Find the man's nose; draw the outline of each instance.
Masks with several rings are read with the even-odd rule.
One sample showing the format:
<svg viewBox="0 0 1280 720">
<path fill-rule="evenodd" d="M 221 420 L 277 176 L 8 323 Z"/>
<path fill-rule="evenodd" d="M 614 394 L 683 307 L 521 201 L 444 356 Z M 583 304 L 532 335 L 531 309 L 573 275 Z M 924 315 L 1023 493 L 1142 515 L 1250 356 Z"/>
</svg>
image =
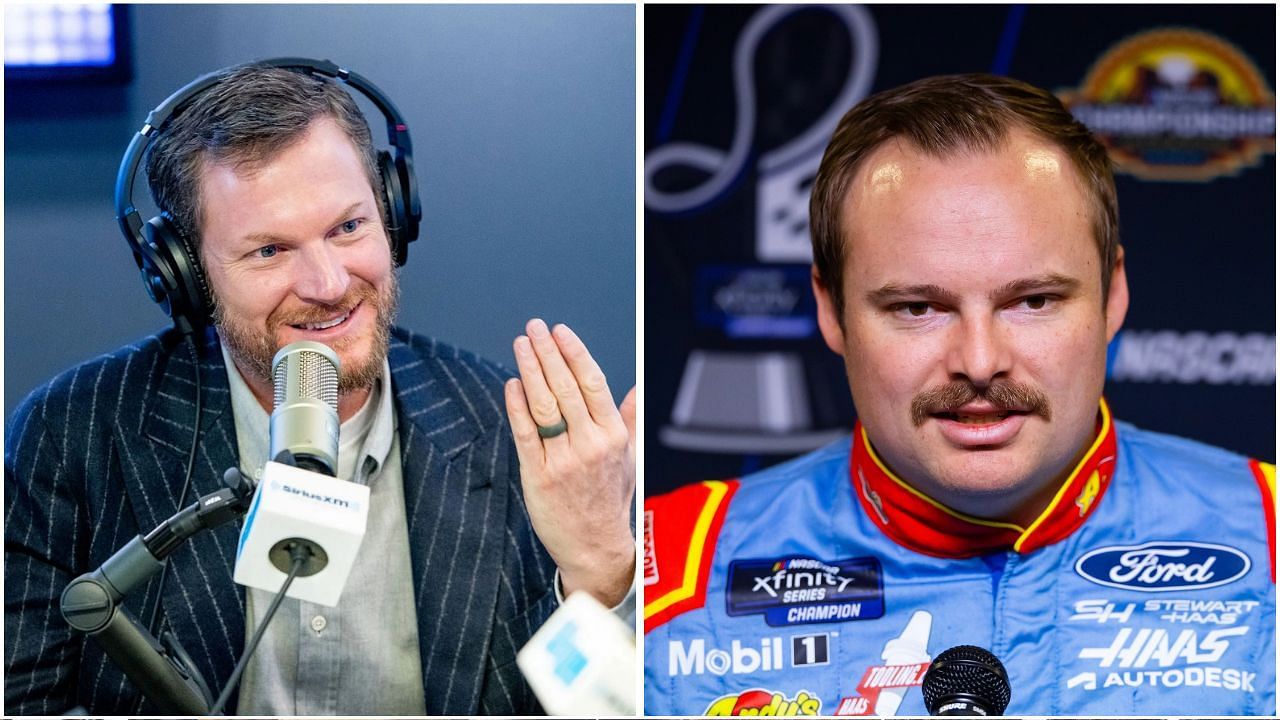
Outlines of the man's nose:
<svg viewBox="0 0 1280 720">
<path fill-rule="evenodd" d="M 966 317 L 956 326 L 952 339 L 947 369 L 953 378 L 965 378 L 981 389 L 1009 372 L 1012 359 L 1009 340 L 1006 336 L 1007 329 L 1000 326 L 993 317 L 982 315 L 975 317 Z"/>
<path fill-rule="evenodd" d="M 350 276 L 340 253 L 336 252 L 328 243 L 320 243 L 298 251 L 299 261 L 295 269 L 294 292 L 301 300 L 324 304 L 336 304 L 345 296 L 350 284 Z"/>
</svg>

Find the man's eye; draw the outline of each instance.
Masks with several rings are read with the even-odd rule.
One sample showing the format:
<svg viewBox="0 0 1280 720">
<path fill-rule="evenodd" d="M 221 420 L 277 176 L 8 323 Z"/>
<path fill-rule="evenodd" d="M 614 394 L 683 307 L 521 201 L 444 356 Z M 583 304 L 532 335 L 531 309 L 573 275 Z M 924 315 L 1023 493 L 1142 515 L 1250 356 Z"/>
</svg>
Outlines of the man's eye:
<svg viewBox="0 0 1280 720">
<path fill-rule="evenodd" d="M 260 258 L 267 258 L 274 257 L 278 251 L 278 246 L 274 245 L 269 245 L 259 248 L 256 252 Z"/>
<path fill-rule="evenodd" d="M 1049 297 L 1042 295 L 1033 295 L 1022 299 L 1022 301 L 1028 309 L 1035 310 L 1043 309 L 1049 303 Z"/>
<path fill-rule="evenodd" d="M 931 317 L 936 311 L 934 307 L 930 302 L 924 301 L 914 301 L 912 302 L 901 302 L 890 305 L 887 309 L 889 313 L 900 319 Z"/>
<path fill-rule="evenodd" d="M 360 227 L 361 221 L 358 219 L 353 219 L 345 222 L 338 227 L 341 233 L 348 234 L 353 233 Z"/>
</svg>

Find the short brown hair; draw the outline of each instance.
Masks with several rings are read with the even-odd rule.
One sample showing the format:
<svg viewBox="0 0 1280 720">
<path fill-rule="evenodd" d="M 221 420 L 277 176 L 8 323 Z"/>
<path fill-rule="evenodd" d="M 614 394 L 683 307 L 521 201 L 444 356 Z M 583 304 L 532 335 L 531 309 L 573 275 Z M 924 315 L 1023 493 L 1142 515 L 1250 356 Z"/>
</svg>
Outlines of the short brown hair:
<svg viewBox="0 0 1280 720">
<path fill-rule="evenodd" d="M 197 95 L 161 132 L 148 151 L 145 168 L 153 200 L 195 249 L 199 249 L 202 212 L 200 189 L 201 172 L 208 163 L 227 163 L 250 169 L 269 162 L 303 136 L 315 120 L 324 117 L 333 118 L 359 151 L 375 197 L 381 206 L 383 196 L 381 175 L 368 124 L 351 96 L 331 80 L 298 71 L 250 63 L 229 70 L 223 78 Z M 379 208 L 385 222 L 387 209 Z"/>
<path fill-rule="evenodd" d="M 1102 261 L 1102 288 L 1105 301 L 1119 248 L 1118 206 L 1111 162 L 1104 147 L 1051 93 L 1016 80 L 987 74 L 970 74 L 930 77 L 869 96 L 844 115 L 824 153 L 809 201 L 815 270 L 830 293 L 837 317 L 843 323 L 843 275 L 846 247 L 842 232 L 842 208 L 852 180 L 862 161 L 885 141 L 902 137 L 926 153 L 940 158 L 958 150 L 997 150 L 1012 129 L 1024 128 L 1054 143 L 1065 152 L 1076 169 L 1092 207 L 1091 224 Z"/>
</svg>

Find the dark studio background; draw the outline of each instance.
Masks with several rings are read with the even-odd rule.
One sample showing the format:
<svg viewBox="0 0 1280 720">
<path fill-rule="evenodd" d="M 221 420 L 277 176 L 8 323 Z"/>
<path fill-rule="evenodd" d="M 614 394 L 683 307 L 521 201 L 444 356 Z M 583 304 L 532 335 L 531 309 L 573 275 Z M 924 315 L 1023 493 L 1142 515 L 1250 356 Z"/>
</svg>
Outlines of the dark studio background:
<svg viewBox="0 0 1280 720">
<path fill-rule="evenodd" d="M 778 160 L 835 105 L 846 79 L 864 73 L 868 85 L 856 98 L 930 75 L 963 72 L 1003 73 L 1060 93 L 1081 88 L 1093 65 L 1125 38 L 1156 28 L 1181 27 L 1209 33 L 1235 46 L 1258 70 L 1269 95 L 1275 83 L 1275 6 L 1032 6 L 877 5 L 857 10 L 860 36 L 830 9 L 797 9 L 781 15 L 763 32 L 744 66 L 754 98 L 745 103 L 733 82 L 734 48 L 757 16 L 778 10 L 767 6 L 650 6 L 645 7 L 644 149 L 645 153 L 646 493 L 653 494 L 699 479 L 739 476 L 847 434 L 854 415 L 840 359 L 825 348 L 813 324 L 806 258 L 795 257 L 798 240 L 807 248 L 807 187 L 803 177 L 790 184 L 804 202 L 760 213 L 758 188 L 804 160 Z M 1270 461 L 1275 460 L 1275 212 L 1274 95 L 1258 100 L 1272 123 L 1256 165 L 1243 164 L 1212 179 L 1190 182 L 1116 174 L 1132 304 L 1112 357 L 1106 394 L 1117 417 L 1143 427 L 1194 438 Z M 671 205 L 654 191 L 670 196 L 705 185 L 723 165 L 745 113 L 750 121 L 750 148 L 740 165 L 728 168 L 724 188 L 708 199 Z M 761 238 L 772 222 L 784 240 L 780 256 Z"/>
<path fill-rule="evenodd" d="M 162 328 L 169 321 L 147 297 L 114 219 L 113 188 L 120 157 L 148 112 L 174 91 L 202 73 L 253 59 L 293 55 L 332 60 L 367 77 L 393 100 L 409 124 L 424 213 L 422 231 L 402 272 L 401 324 L 513 367 L 510 343 L 532 315 L 572 325 L 604 368 L 619 401 L 635 380 L 635 8 L 626 6 L 200 5 L 137 5 L 128 7 L 133 78 L 125 84 L 83 84 L 53 89 L 5 82 L 5 417 L 31 389 L 68 367 Z M 379 147 L 386 147 L 385 123 L 371 104 L 359 97 Z M 141 175 L 134 194 L 145 219 L 155 213 Z"/>
</svg>

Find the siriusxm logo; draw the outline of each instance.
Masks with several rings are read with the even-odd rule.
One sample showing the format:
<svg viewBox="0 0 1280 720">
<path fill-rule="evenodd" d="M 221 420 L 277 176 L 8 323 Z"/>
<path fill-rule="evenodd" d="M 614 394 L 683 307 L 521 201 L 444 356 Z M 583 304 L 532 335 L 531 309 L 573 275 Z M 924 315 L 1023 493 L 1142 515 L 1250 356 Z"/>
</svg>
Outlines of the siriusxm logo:
<svg viewBox="0 0 1280 720">
<path fill-rule="evenodd" d="M 1245 575 L 1252 565 L 1249 557 L 1239 550 L 1226 546 L 1192 542 L 1157 541 L 1135 546 L 1116 546 L 1101 548 L 1087 553 L 1078 560 L 1075 567 L 1077 573 L 1086 579 L 1100 585 L 1144 592 L 1161 592 L 1204 589 L 1228 584 Z"/>
<path fill-rule="evenodd" d="M 277 481 L 272 483 L 273 488 L 289 494 L 325 504 L 334 507 L 345 509 L 358 509 L 358 504 L 352 501 L 335 497 L 311 492 L 286 483 Z"/>
<path fill-rule="evenodd" d="M 576 642 L 578 629 L 577 623 L 570 621 L 560 629 L 547 645 L 547 649 L 554 659 L 553 674 L 566 686 L 572 685 L 587 665 L 587 657 L 582 651 Z"/>
</svg>

